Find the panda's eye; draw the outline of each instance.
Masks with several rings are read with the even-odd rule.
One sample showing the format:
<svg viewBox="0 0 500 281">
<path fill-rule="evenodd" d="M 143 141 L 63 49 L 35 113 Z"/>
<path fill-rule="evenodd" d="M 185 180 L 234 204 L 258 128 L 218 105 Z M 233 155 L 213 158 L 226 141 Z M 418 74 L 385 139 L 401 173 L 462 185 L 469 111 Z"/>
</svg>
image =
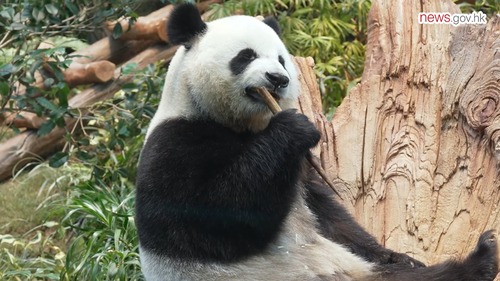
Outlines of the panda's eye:
<svg viewBox="0 0 500 281">
<path fill-rule="evenodd" d="M 285 63 L 284 58 L 280 55 L 278 58 L 279 63 L 284 67 L 285 67 Z"/>
<path fill-rule="evenodd" d="M 244 60 L 251 61 L 256 59 L 257 57 L 257 55 L 254 50 L 250 49 L 245 49 L 241 51 L 240 51 L 237 56 Z"/>
<path fill-rule="evenodd" d="M 229 65 L 233 75 L 238 75 L 242 73 L 250 63 L 256 59 L 258 57 L 256 53 L 253 49 L 247 48 L 242 50 L 233 58 L 232 58 Z"/>
</svg>

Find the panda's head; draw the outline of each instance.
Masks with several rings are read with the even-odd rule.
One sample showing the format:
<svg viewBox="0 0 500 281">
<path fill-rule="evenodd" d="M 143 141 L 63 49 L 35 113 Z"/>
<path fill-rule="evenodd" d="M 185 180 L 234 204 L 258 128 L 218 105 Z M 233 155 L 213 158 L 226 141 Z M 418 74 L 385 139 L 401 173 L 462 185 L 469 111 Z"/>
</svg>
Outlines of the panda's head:
<svg viewBox="0 0 500 281">
<path fill-rule="evenodd" d="M 207 23 L 203 22 L 197 9 L 192 5 L 185 4 L 177 7 L 171 14 L 168 25 L 168 33 L 171 44 L 181 44 L 170 65 L 159 111 L 169 111 L 169 116 L 207 117 L 236 130 L 250 130 L 257 131 L 267 126 L 271 113 L 256 91 L 255 87 L 266 87 L 275 97 L 283 108 L 289 108 L 293 106 L 299 93 L 298 76 L 290 56 L 279 36 L 279 27 L 274 19 L 261 20 L 247 16 L 232 16 Z"/>
</svg>

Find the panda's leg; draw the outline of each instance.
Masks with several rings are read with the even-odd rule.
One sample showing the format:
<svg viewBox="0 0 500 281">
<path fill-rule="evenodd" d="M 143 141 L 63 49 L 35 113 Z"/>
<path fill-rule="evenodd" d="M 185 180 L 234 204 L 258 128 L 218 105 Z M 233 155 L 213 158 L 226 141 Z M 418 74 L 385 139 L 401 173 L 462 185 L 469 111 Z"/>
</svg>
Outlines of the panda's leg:
<svg viewBox="0 0 500 281">
<path fill-rule="evenodd" d="M 498 272 L 498 263 L 497 240 L 492 230 L 482 234 L 474 251 L 466 258 L 462 261 L 447 261 L 443 263 L 423 268 L 404 269 L 394 268 L 391 269 L 389 266 L 379 267 L 379 275 L 368 281 L 398 281 L 402 280 L 423 281 L 492 281 L 496 276 Z"/>
<path fill-rule="evenodd" d="M 395 252 L 382 246 L 367 232 L 360 226 L 340 203 L 336 202 L 333 196 L 333 192 L 326 186 L 323 183 L 313 171 L 309 171 L 309 180 L 306 182 L 307 198 L 307 205 L 317 217 L 318 223 L 321 233 L 325 238 L 348 247 L 353 253 L 364 258 L 368 261 L 378 264 L 398 264 L 404 267 L 421 267 L 426 265 L 412 258 L 405 254 Z"/>
</svg>

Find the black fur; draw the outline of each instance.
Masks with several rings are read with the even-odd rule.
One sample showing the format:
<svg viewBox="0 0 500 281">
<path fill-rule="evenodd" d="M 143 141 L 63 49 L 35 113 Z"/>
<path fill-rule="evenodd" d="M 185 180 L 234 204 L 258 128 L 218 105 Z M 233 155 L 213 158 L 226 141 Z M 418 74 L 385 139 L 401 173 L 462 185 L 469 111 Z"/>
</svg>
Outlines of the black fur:
<svg viewBox="0 0 500 281">
<path fill-rule="evenodd" d="M 176 7 L 172 12 L 169 19 L 167 28 L 169 41 L 173 45 L 182 44 L 188 48 L 195 37 L 206 32 L 207 26 L 202 20 L 198 10 L 194 5 L 190 4 L 181 4 Z"/>
<path fill-rule="evenodd" d="M 425 268 L 407 269 L 396 268 L 391 270 L 390 267 L 381 268 L 381 274 L 371 280 L 376 281 L 398 281 L 402 280 L 423 281 L 492 281 L 498 273 L 498 263 L 497 240 L 492 230 L 482 234 L 474 251 L 463 261 L 449 261 Z"/>
<path fill-rule="evenodd" d="M 306 117 L 293 111 L 285 111 L 273 117 L 267 129 L 258 134 L 237 133 L 209 120 L 170 120 L 159 125 L 148 138 L 141 156 L 137 179 L 137 224 L 141 246 L 151 251 L 184 260 L 233 262 L 261 251 L 277 236 L 296 196 L 296 185 L 306 153 L 319 141 L 319 133 Z"/>
<path fill-rule="evenodd" d="M 275 17 L 269 16 L 271 17 L 267 17 L 262 21 L 269 26 L 280 36 L 281 34 L 281 30 L 278 22 Z"/>
<path fill-rule="evenodd" d="M 278 55 L 278 60 L 281 65 L 286 69 L 285 64 L 284 58 L 280 55 L 279 57 Z"/>
<path fill-rule="evenodd" d="M 250 63 L 258 57 L 256 53 L 253 49 L 249 48 L 248 48 L 241 50 L 234 58 L 233 57 L 229 63 L 229 67 L 231 71 L 232 74 L 236 76 L 237 75 L 241 74 L 247 67 Z"/>
</svg>

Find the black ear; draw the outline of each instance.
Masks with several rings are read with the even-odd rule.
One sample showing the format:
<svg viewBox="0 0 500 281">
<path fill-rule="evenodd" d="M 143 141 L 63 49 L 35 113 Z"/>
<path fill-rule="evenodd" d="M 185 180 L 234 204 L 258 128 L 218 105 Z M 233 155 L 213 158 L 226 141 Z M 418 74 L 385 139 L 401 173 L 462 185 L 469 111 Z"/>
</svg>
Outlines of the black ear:
<svg viewBox="0 0 500 281">
<path fill-rule="evenodd" d="M 200 14 L 198 10 L 194 5 L 190 4 L 181 4 L 176 7 L 172 12 L 168 21 L 167 28 L 169 40 L 170 43 L 175 45 L 179 44 L 190 45 L 190 43 L 196 36 L 201 34 L 205 32 L 208 26 L 202 21 Z"/>
<path fill-rule="evenodd" d="M 275 17 L 269 16 L 262 21 L 266 24 L 272 28 L 278 35 L 279 37 L 281 34 L 281 30 L 278 22 Z"/>
</svg>

